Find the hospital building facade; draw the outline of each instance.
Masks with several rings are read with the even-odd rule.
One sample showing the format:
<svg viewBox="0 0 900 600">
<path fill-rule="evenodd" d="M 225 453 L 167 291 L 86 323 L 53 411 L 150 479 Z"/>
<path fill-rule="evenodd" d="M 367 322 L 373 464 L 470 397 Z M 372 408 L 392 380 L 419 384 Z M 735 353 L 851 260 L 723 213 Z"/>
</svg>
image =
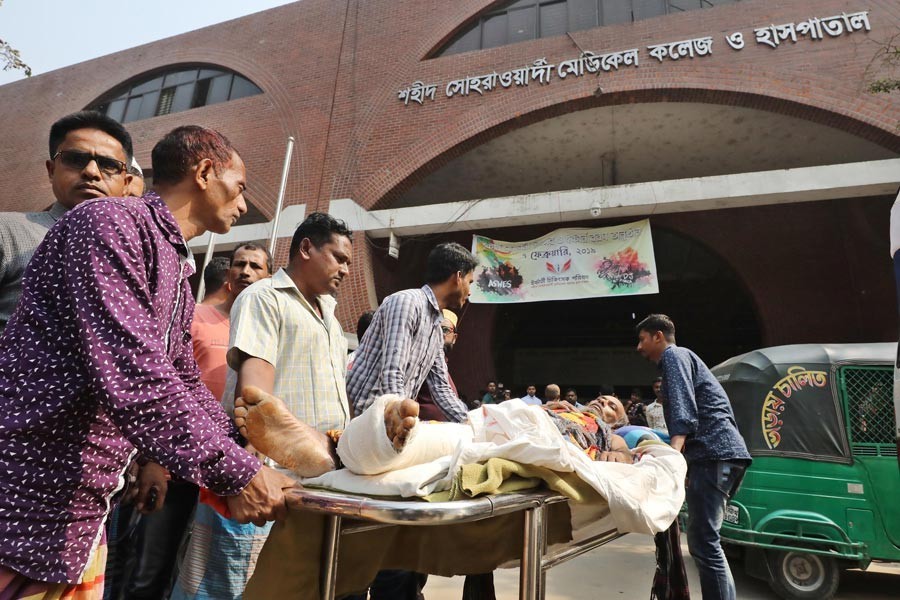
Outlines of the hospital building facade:
<svg viewBox="0 0 900 600">
<path fill-rule="evenodd" d="M 294 139 L 278 228 L 276 263 L 286 264 L 291 232 L 307 213 L 324 210 L 345 220 L 355 232 L 352 273 L 339 292 L 338 317 L 351 335 L 358 316 L 395 290 L 422 285 L 425 255 L 436 242 L 455 241 L 470 247 L 473 233 L 507 241 L 531 240 L 563 227 L 602 227 L 650 219 L 660 290 L 657 294 L 518 304 L 469 304 L 463 311 L 450 369 L 461 392 L 471 397 L 491 378 L 515 387 L 556 382 L 592 397 L 598 384 L 649 386 L 655 371 L 634 353 L 634 324 L 650 311 L 672 315 L 680 340 L 711 364 L 761 346 L 813 342 L 868 342 L 896 340 L 897 322 L 888 237 L 888 213 L 900 183 L 900 91 L 877 91 L 900 71 L 890 58 L 900 33 L 900 5 L 894 0 L 454 0 L 304 0 L 102 57 L 0 87 L 3 192 L 0 211 L 36 211 L 53 203 L 45 170 L 47 130 L 59 116 L 86 108 L 98 109 L 123 122 L 134 137 L 136 158 L 152 178 L 150 152 L 154 143 L 176 125 L 199 124 L 223 131 L 239 150 L 247 167 L 249 214 L 214 246 L 223 255 L 240 242 L 270 239 L 289 138 Z M 191 241 L 198 262 L 203 263 L 208 237 Z M 396 258 L 388 253 L 392 233 L 400 247 Z"/>
</svg>

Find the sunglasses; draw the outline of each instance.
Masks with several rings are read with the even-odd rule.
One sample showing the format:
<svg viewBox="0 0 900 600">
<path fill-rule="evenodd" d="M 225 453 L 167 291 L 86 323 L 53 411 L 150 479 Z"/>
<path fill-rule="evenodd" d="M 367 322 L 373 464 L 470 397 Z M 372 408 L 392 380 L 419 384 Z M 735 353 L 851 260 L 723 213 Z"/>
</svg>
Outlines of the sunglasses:
<svg viewBox="0 0 900 600">
<path fill-rule="evenodd" d="M 125 172 L 127 167 L 126 163 L 110 157 L 72 150 L 65 150 L 59 151 L 53 156 L 53 160 L 59 158 L 61 163 L 67 167 L 78 170 L 82 170 L 88 166 L 92 161 L 96 162 L 98 168 L 104 176 L 114 176 Z"/>
</svg>

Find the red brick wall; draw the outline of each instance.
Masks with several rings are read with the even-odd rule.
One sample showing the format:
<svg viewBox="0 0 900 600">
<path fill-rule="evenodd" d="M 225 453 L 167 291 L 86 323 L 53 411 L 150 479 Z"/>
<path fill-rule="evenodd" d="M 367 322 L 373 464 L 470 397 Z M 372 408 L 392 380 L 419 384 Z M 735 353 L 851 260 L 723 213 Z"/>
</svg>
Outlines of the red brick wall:
<svg viewBox="0 0 900 600">
<path fill-rule="evenodd" d="M 840 128 L 900 152 L 900 95 L 867 95 L 863 81 L 878 45 L 900 29 L 900 5 L 894 0 L 743 1 L 737 4 L 586 31 L 476 52 L 426 59 L 472 15 L 493 3 L 489 0 L 428 1 L 424 0 L 307 0 L 150 44 L 0 87 L 0 171 L 6 183 L 0 210 L 37 210 L 49 204 L 50 190 L 43 168 L 48 127 L 57 117 L 84 107 L 110 89 L 138 75 L 166 65 L 200 62 L 228 67 L 250 78 L 266 92 L 262 95 L 128 124 L 135 138 L 138 160 L 147 165 L 152 144 L 175 125 L 194 123 L 220 128 L 239 147 L 247 165 L 251 199 L 269 218 L 274 210 L 286 138 L 292 134 L 297 140 L 287 191 L 287 204 L 307 203 L 307 212 L 326 208 L 331 199 L 352 198 L 366 208 L 388 206 L 395 194 L 456 155 L 499 134 L 550 116 L 593 106 L 629 102 L 694 101 L 740 105 L 785 113 Z M 555 79 L 551 85 L 500 90 L 482 97 L 446 98 L 440 90 L 436 102 L 404 107 L 396 92 L 416 80 L 436 82 L 523 66 L 541 56 L 554 63 L 577 56 L 576 44 L 599 53 L 706 35 L 715 37 L 713 56 L 659 64 L 642 50 L 642 66 L 601 76 L 602 94 L 595 96 L 598 79 L 591 77 Z M 816 42 L 785 43 L 775 51 L 752 41 L 753 27 L 868 9 L 873 30 Z M 355 239 L 355 272 L 341 296 L 341 322 L 352 331 L 357 314 L 370 307 L 378 281 L 373 281 L 372 258 L 382 252 L 359 235 Z M 727 48 L 722 35 L 739 30 L 750 38 L 740 53 Z M 280 244 L 277 258 L 283 264 L 287 254 Z"/>
</svg>

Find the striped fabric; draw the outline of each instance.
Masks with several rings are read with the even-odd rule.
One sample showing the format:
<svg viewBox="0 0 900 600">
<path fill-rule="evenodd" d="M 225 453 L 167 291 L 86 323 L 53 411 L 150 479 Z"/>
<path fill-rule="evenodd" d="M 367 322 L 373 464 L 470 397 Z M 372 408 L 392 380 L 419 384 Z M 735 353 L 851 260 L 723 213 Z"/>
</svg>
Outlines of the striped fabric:
<svg viewBox="0 0 900 600">
<path fill-rule="evenodd" d="M 49 229 L 67 210 L 57 201 L 49 211 L 29 213 L 0 213 L 0 334 L 11 316 L 22 290 L 22 279 L 28 263 Z"/>
<path fill-rule="evenodd" d="M 0 600 L 99 600 L 103 597 L 104 583 L 104 574 L 107 556 L 107 547 L 105 543 L 101 543 L 95 550 L 93 558 L 84 573 L 82 582 L 78 584 L 54 583 L 42 582 L 29 579 L 12 570 L 0 566 Z"/>
<path fill-rule="evenodd" d="M 221 515 L 214 506 L 203 501 L 212 499 L 207 496 L 198 504 L 191 537 L 179 573 L 178 580 L 169 600 L 228 600 L 241 598 L 245 587 L 255 568 L 258 556 L 272 526 L 271 522 L 260 528 L 252 524 L 242 525 Z"/>
</svg>

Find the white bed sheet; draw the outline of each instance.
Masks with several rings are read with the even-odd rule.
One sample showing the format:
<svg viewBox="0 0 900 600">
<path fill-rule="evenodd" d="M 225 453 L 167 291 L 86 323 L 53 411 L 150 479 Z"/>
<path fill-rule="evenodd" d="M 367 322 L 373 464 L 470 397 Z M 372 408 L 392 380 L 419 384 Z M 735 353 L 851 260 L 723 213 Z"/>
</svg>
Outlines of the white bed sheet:
<svg viewBox="0 0 900 600">
<path fill-rule="evenodd" d="M 358 475 L 344 468 L 318 477 L 301 480 L 303 484 L 365 495 L 414 497 L 448 489 L 459 468 L 465 464 L 478 463 L 494 457 L 545 467 L 563 473 L 574 472 L 607 500 L 610 520 L 620 532 L 652 534 L 665 530 L 676 517 L 684 500 L 687 465 L 681 454 L 668 446 L 652 445 L 640 448 L 640 459 L 634 464 L 627 464 L 593 461 L 576 446 L 563 438 L 543 409 L 514 400 L 497 405 L 486 405 L 469 413 L 471 434 L 466 433 L 453 445 L 443 438 L 443 455 L 418 465 L 416 459 L 394 451 L 385 433 L 383 419 L 385 398 L 381 398 L 361 416 L 353 420 L 344 435 L 350 433 L 350 446 L 342 440 L 345 449 L 341 456 L 350 455 L 349 447 L 359 456 L 371 453 L 398 467 L 378 475 Z M 596 521 L 606 507 L 579 506 L 573 503 L 573 531 L 584 532 L 585 526 Z M 419 442 L 415 442 L 417 425 L 407 449 L 414 453 Z"/>
</svg>

